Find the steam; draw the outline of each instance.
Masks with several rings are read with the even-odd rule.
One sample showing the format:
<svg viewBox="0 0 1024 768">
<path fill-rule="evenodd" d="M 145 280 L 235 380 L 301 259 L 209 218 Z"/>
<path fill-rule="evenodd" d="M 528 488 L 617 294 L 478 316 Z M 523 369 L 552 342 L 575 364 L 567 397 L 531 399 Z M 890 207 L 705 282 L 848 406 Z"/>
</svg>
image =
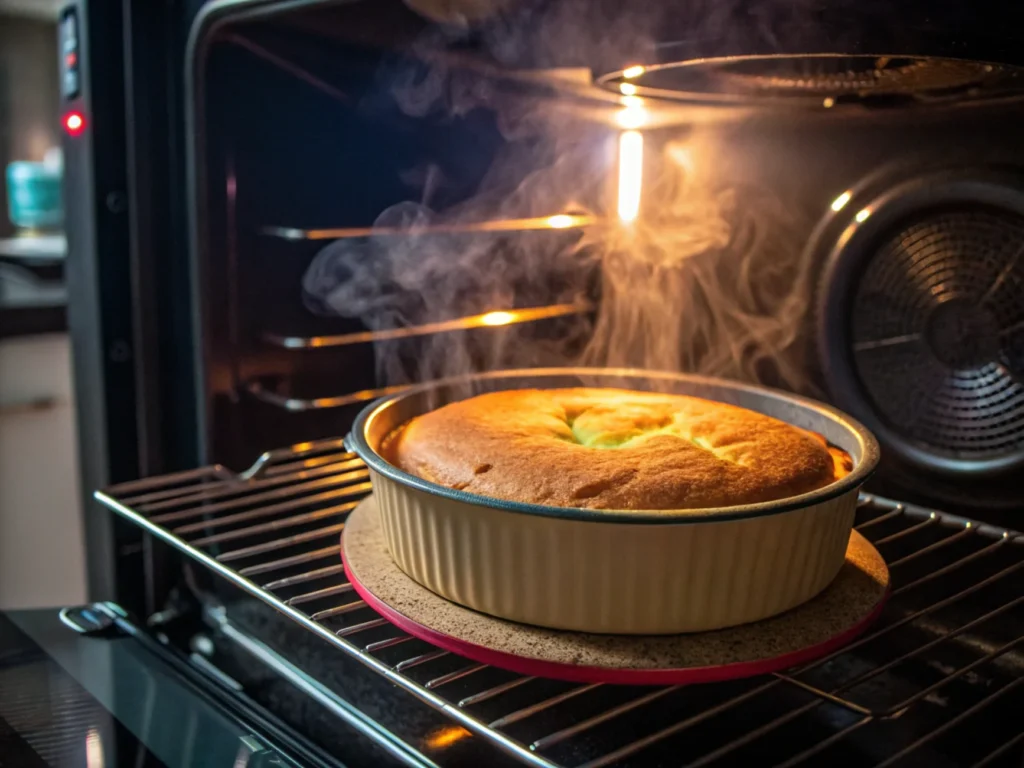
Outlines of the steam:
<svg viewBox="0 0 1024 768">
<path fill-rule="evenodd" d="M 386 210 L 378 218 L 375 226 L 407 228 L 411 234 L 336 241 L 318 255 L 305 276 L 305 291 L 314 308 L 361 320 L 369 328 L 375 330 L 422 325 L 430 322 L 481 314 L 493 310 L 561 304 L 583 304 L 588 301 L 583 273 L 588 263 L 571 246 L 572 234 L 553 238 L 551 233 L 414 233 L 449 220 L 416 203 L 402 203 Z M 459 331 L 377 343 L 378 379 L 384 384 L 398 384 L 496 368 L 562 365 L 567 362 L 567 350 L 580 344 L 587 322 L 578 315 L 564 319 L 472 331 Z M 548 259 L 545 270 L 537 267 Z"/>
<path fill-rule="evenodd" d="M 800 237 L 807 225 L 770 191 L 751 186 L 724 186 L 695 176 L 691 153 L 709 159 L 729 149 L 691 137 L 686 146 L 672 141 L 663 148 L 664 171 L 645 193 L 658 202 L 658 211 L 592 248 L 601 261 L 602 303 L 592 335 L 581 359 L 587 365 L 685 371 L 809 391 L 804 337 L 810 291 L 808 270 L 800 257 Z"/>
<path fill-rule="evenodd" d="M 317 311 L 361 320 L 370 330 L 405 327 L 497 310 L 563 304 L 591 305 L 594 311 L 543 322 L 421 336 L 379 343 L 376 348 L 380 384 L 390 385 L 503 368 L 565 365 L 680 370 L 810 391 L 803 337 L 810 292 L 808 265 L 802 263 L 800 235 L 808 230 L 801 214 L 783 205 L 774 191 L 752 185 L 727 163 L 729 143 L 716 129 L 668 129 L 647 131 L 642 211 L 634 224 L 623 225 L 616 216 L 615 187 L 618 130 L 544 99 L 532 100 L 503 92 L 492 81 L 453 65 L 442 55 L 446 32 L 434 30 L 421 39 L 419 54 L 431 66 L 388 72 L 393 99 L 408 116 L 465 115 L 481 106 L 497 112 L 500 131 L 507 140 L 471 199 L 434 211 L 430 203 L 446 180 L 436 165 L 409 169 L 405 176 L 420 186 L 422 198 L 394 205 L 381 213 L 374 225 L 407 233 L 337 241 L 320 251 L 304 278 L 306 302 Z M 616 22 L 566 24 L 577 4 L 563 2 L 549 17 L 504 16 L 482 34 L 494 60 L 514 65 L 523 58 L 524 35 L 531 34 L 529 49 L 544 64 L 544 52 L 561 51 L 560 63 L 576 57 L 571 47 L 607 46 L 601 55 L 617 62 L 642 60 L 659 19 L 652 14 L 610 33 Z M 563 213 L 590 215 L 598 223 L 581 229 L 523 232 L 450 232 L 454 224 L 549 216 Z"/>
</svg>

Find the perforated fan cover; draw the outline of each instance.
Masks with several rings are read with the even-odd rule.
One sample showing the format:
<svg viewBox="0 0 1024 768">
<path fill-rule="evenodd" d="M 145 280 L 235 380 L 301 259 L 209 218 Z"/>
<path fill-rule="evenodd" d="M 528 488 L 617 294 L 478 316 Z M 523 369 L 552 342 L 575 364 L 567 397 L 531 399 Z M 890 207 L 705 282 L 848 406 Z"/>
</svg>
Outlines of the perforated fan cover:
<svg viewBox="0 0 1024 768">
<path fill-rule="evenodd" d="M 997 208 L 960 208 L 923 212 L 897 226 L 870 258 L 854 293 L 851 338 L 854 367 L 877 413 L 902 437 L 936 456 L 979 462 L 1024 456 L 1024 217 Z"/>
</svg>

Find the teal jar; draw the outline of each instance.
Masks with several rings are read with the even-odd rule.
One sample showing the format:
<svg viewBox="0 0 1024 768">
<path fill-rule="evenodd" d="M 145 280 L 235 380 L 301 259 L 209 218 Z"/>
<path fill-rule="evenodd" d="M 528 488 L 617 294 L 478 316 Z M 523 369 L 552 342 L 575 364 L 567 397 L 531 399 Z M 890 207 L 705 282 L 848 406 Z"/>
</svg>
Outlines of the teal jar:
<svg viewBox="0 0 1024 768">
<path fill-rule="evenodd" d="M 54 229 L 60 228 L 63 222 L 63 209 L 61 197 L 61 170 L 57 167 L 51 167 L 37 162 L 12 162 L 6 168 L 6 179 L 9 217 L 12 223 L 19 228 Z"/>
</svg>

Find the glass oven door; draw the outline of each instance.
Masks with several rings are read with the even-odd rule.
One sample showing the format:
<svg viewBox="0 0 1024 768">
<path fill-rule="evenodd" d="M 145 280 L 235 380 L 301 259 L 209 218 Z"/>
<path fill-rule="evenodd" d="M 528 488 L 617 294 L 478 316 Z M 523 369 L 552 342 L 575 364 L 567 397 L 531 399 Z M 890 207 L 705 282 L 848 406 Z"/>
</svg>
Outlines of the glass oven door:
<svg viewBox="0 0 1024 768">
<path fill-rule="evenodd" d="M 101 767 L 131 765 L 143 767 L 210 766 L 263 766 L 334 765 L 338 763 L 281 744 L 282 738 L 224 706 L 203 686 L 194 684 L 171 662 L 146 647 L 146 642 L 113 626 L 99 627 L 101 635 L 84 635 L 62 622 L 56 609 L 0 613 L 0 765 Z"/>
</svg>

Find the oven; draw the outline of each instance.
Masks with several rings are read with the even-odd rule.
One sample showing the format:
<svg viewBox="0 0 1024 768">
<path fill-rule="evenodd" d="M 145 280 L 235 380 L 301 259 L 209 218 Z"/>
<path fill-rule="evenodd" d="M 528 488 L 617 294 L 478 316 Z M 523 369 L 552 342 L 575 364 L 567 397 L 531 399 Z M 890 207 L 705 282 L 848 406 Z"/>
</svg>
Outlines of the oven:
<svg viewBox="0 0 1024 768">
<path fill-rule="evenodd" d="M 1024 155 L 1018 139 L 1024 104 L 1017 10 L 944 8 L 802 3 L 671 3 L 640 9 L 610 2 L 217 0 L 156 4 L 80 0 L 60 16 L 68 270 L 91 595 L 166 652 L 273 718 L 313 752 L 351 764 L 598 766 L 687 764 L 1010 765 L 1020 760 L 1024 577 L 1020 515 L 1024 464 Z M 368 470 L 341 442 L 363 405 L 407 386 L 484 370 L 578 366 L 688 371 L 770 386 L 829 401 L 860 419 L 880 437 L 884 462 L 861 498 L 856 525 L 889 561 L 895 594 L 878 625 L 853 644 L 804 667 L 739 682 L 651 688 L 565 683 L 474 664 L 407 635 L 374 613 L 345 582 L 336 544 L 347 514 L 369 491 Z"/>
</svg>

